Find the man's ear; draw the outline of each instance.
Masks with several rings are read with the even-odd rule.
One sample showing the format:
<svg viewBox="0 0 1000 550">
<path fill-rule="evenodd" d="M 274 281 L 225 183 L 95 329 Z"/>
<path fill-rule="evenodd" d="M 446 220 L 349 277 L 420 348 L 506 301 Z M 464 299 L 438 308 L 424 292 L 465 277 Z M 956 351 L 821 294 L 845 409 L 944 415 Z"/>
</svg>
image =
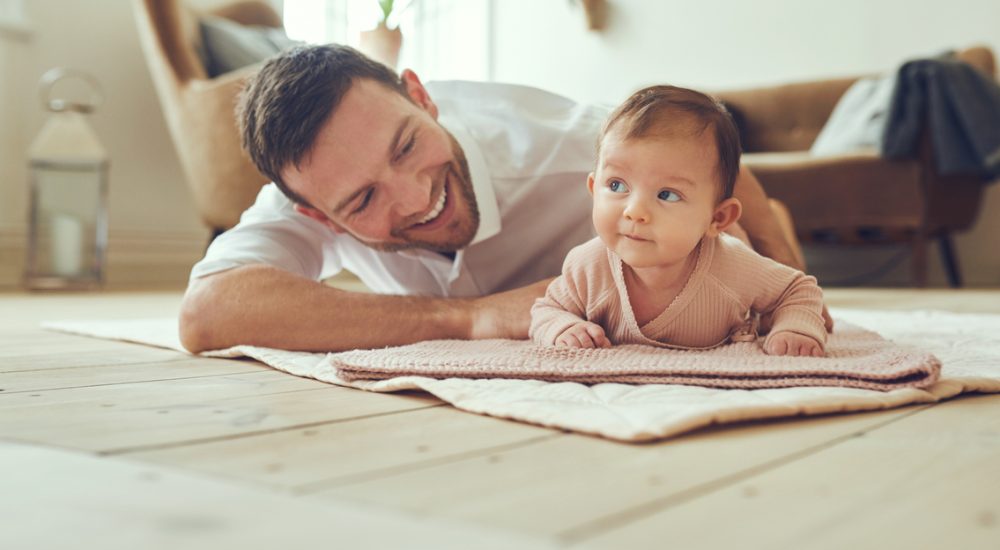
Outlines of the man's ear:
<svg viewBox="0 0 1000 550">
<path fill-rule="evenodd" d="M 590 172 L 587 179 L 587 184 L 589 193 L 593 196 L 594 192 L 595 175 L 594 172 Z"/>
<path fill-rule="evenodd" d="M 330 229 L 339 234 L 345 233 L 345 229 L 331 220 L 322 212 L 311 207 L 299 204 L 295 204 L 294 207 L 297 212 L 321 223 Z"/>
<path fill-rule="evenodd" d="M 708 235 L 714 237 L 726 230 L 740 218 L 742 211 L 742 206 L 738 199 L 732 198 L 728 198 L 717 205 L 713 213 L 712 220 L 707 232 Z"/>
<path fill-rule="evenodd" d="M 428 92 L 415 72 L 409 69 L 404 69 L 400 76 L 408 94 L 415 103 L 430 114 L 436 120 L 438 117 L 438 109 L 436 105 L 432 100 Z"/>
</svg>

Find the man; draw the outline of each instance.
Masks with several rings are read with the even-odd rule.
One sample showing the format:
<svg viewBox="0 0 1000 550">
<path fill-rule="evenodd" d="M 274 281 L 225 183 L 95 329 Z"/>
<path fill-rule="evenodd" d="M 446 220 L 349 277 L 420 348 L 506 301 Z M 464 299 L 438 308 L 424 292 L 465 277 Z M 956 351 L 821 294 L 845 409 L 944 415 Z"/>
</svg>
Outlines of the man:
<svg viewBox="0 0 1000 550">
<path fill-rule="evenodd" d="M 399 75 L 347 47 L 331 45 L 295 49 L 269 61 L 249 83 L 238 107 L 243 143 L 258 168 L 275 183 L 265 187 L 237 226 L 217 239 L 194 269 L 181 311 L 180 332 L 183 345 L 193 352 L 244 344 L 286 349 L 324 351 L 399 345 L 427 339 L 527 338 L 531 306 L 558 272 L 567 250 L 593 236 L 586 176 L 593 168 L 595 140 L 607 111 L 531 88 L 498 84 L 453 82 L 424 86 L 411 70 Z M 744 168 L 737 179 L 735 194 L 744 204 L 743 227 L 759 252 L 794 266 L 794 257 L 769 209 L 758 181 Z M 320 283 L 343 268 L 357 274 L 376 294 L 353 293 Z"/>
</svg>

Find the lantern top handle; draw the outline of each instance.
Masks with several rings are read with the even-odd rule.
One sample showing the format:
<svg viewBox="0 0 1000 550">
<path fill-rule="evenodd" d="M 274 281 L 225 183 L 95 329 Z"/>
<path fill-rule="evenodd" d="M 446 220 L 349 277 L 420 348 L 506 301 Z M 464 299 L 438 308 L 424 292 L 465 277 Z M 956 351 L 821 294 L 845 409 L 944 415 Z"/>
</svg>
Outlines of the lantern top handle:
<svg viewBox="0 0 1000 550">
<path fill-rule="evenodd" d="M 43 74 L 39 82 L 39 96 L 44 107 L 52 112 L 73 111 L 86 114 L 92 112 L 104 102 L 103 92 L 97 80 L 91 75 L 82 71 L 60 67 L 56 67 Z M 58 82 L 72 80 L 80 81 L 87 88 L 88 96 L 85 102 L 53 97 L 53 90 Z"/>
</svg>

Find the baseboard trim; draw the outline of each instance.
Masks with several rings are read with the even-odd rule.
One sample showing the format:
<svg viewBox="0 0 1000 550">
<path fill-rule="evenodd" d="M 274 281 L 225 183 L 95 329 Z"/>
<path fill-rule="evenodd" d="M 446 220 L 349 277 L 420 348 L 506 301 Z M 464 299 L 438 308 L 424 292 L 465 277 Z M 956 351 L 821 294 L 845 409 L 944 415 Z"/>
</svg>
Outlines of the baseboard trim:
<svg viewBox="0 0 1000 550">
<path fill-rule="evenodd" d="M 108 238 L 106 288 L 184 288 L 191 266 L 201 258 L 208 241 L 209 233 L 135 231 L 112 231 Z M 0 289 L 10 290 L 21 288 L 25 265 L 27 237 L 25 229 L 0 229 Z"/>
</svg>

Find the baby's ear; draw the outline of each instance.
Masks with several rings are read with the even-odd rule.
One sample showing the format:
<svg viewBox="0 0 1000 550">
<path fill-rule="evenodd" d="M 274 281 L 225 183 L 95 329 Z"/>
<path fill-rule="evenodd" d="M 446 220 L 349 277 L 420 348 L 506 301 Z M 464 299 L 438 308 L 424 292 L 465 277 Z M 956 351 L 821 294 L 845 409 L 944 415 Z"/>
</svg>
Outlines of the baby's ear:
<svg viewBox="0 0 1000 550">
<path fill-rule="evenodd" d="M 595 176 L 594 172 L 590 172 L 587 179 L 587 183 L 588 189 L 590 194 L 593 195 L 594 191 L 594 188 Z"/>
<path fill-rule="evenodd" d="M 707 231 L 708 235 L 714 237 L 721 233 L 738 221 L 742 212 L 742 204 L 735 198 L 728 198 L 719 203 L 716 207 L 713 213 L 712 221 Z"/>
</svg>

